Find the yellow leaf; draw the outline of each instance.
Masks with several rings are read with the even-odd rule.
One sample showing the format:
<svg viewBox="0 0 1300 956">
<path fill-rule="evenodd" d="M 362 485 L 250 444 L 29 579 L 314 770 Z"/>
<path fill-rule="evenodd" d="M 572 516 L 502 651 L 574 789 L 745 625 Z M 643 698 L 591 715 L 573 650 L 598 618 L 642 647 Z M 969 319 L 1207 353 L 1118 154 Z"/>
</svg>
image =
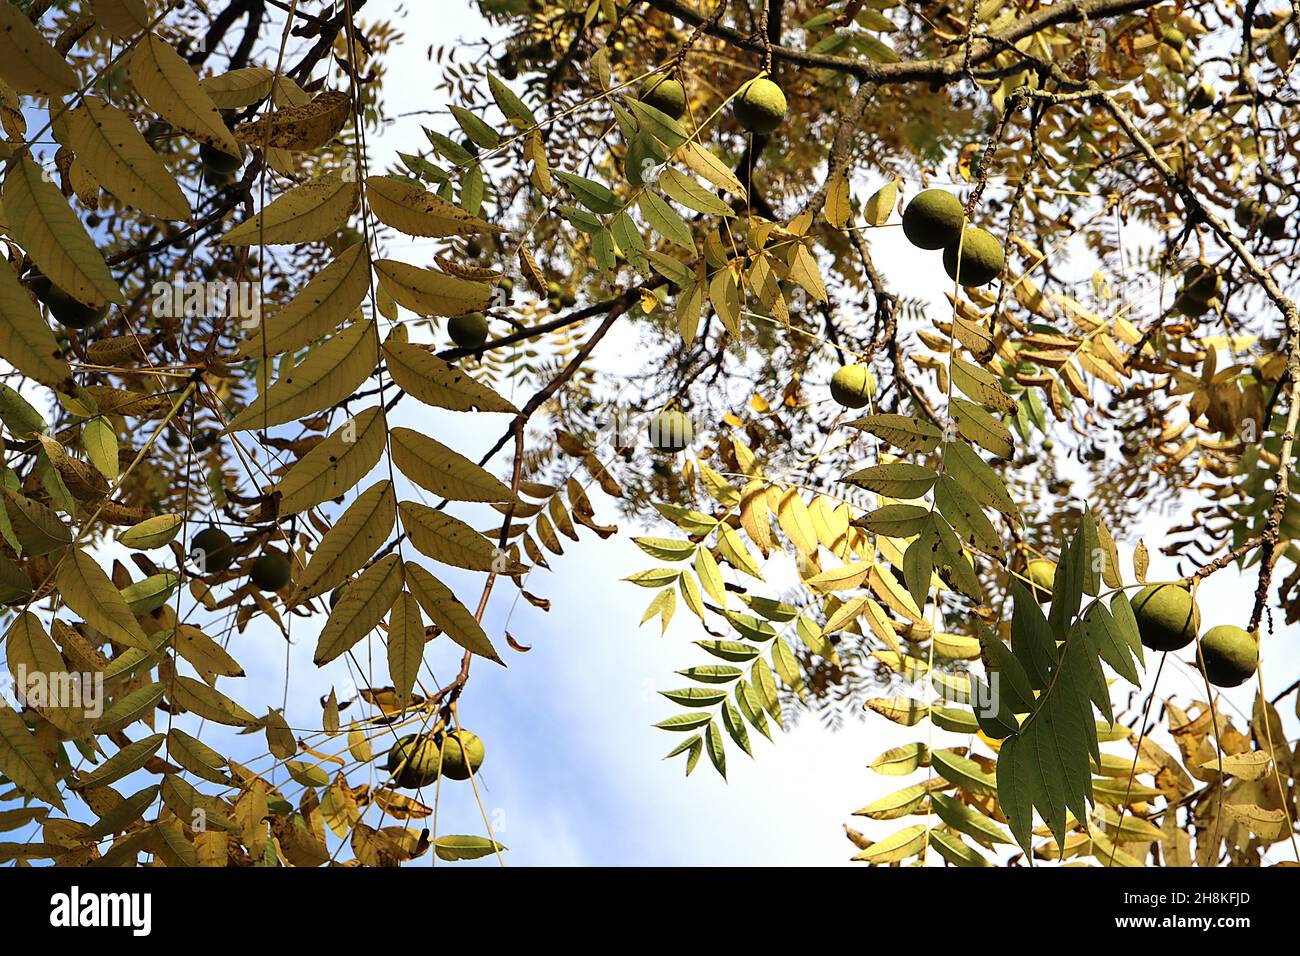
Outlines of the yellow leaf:
<svg viewBox="0 0 1300 956">
<path fill-rule="evenodd" d="M 118 536 L 119 542 L 126 547 L 139 550 L 149 550 L 165 546 L 174 539 L 184 521 L 183 516 L 178 514 L 166 514 L 150 518 L 129 528 Z"/>
<path fill-rule="evenodd" d="M 0 263 L 0 355 L 22 374 L 51 387 L 69 387 L 71 383 L 71 368 L 63 358 L 54 335 L 29 293 L 19 282 L 11 267 L 6 263 Z"/>
<path fill-rule="evenodd" d="M 351 111 L 351 100 L 348 92 L 323 90 L 309 103 L 283 107 L 254 121 L 240 125 L 234 134 L 239 141 L 258 148 L 270 147 L 291 151 L 310 151 L 323 147 L 335 137 L 348 119 Z"/>
<path fill-rule="evenodd" d="M 239 344 L 240 355 L 247 357 L 257 357 L 297 350 L 334 331 L 338 325 L 361 305 L 369 285 L 370 263 L 366 245 L 362 242 L 348 247 L 306 284 L 301 291 L 280 310 L 266 319 L 251 336 Z"/>
<path fill-rule="evenodd" d="M 280 509 L 281 514 L 294 514 L 340 496 L 356 485 L 374 466 L 381 456 L 385 442 L 385 422 L 381 407 L 376 406 L 364 410 L 348 421 L 296 463 L 274 488 L 281 494 Z"/>
<path fill-rule="evenodd" d="M 3 190 L 3 206 L 8 225 L 18 243 L 31 257 L 43 274 L 64 291 L 87 305 L 100 306 L 107 302 L 121 304 L 125 301 L 101 254 L 62 194 L 30 157 L 23 157 L 11 167 L 6 177 Z"/>
<path fill-rule="evenodd" d="M 129 72 L 131 83 L 153 110 L 170 125 L 231 156 L 240 156 L 240 148 L 211 99 L 202 88 L 192 67 L 169 45 L 154 33 L 149 33 L 140 41 L 130 59 Z"/>
<path fill-rule="evenodd" d="M 449 499 L 463 501 L 508 502 L 514 498 L 509 488 L 485 469 L 426 435 L 408 428 L 396 427 L 391 432 L 391 453 L 393 462 L 405 475 L 422 488 Z"/>
<path fill-rule="evenodd" d="M 390 339 L 383 348 L 387 368 L 394 381 L 408 394 L 427 405 L 459 411 L 516 412 L 515 406 L 491 389 L 477 381 L 460 368 L 434 356 L 426 349 Z"/>
<path fill-rule="evenodd" d="M 261 67 L 246 67 L 201 80 L 200 86 L 219 109 L 242 109 L 260 101 L 270 93 L 274 75 L 271 70 Z"/>
<path fill-rule="evenodd" d="M 428 191 L 418 183 L 403 177 L 373 175 L 366 179 L 366 198 L 372 212 L 384 223 L 408 235 L 424 237 L 442 237 L 471 235 L 499 231 L 498 227 L 493 226 Z"/>
<path fill-rule="evenodd" d="M 678 156 L 697 174 L 714 185 L 731 193 L 742 199 L 747 196 L 744 186 L 729 167 L 718 157 L 701 145 L 689 140 L 678 152 Z"/>
<path fill-rule="evenodd" d="M 152 653 L 153 645 L 145 635 L 121 594 L 95 560 L 81 549 L 73 547 L 59 564 L 56 575 L 56 583 L 61 599 L 89 624 L 116 642 Z"/>
<path fill-rule="evenodd" d="M 499 551 L 490 541 L 473 528 L 458 519 L 423 504 L 406 501 L 398 504 L 402 525 L 416 548 L 429 557 L 446 564 L 471 570 L 486 571 L 497 570 L 493 562 L 500 562 Z"/>
<path fill-rule="evenodd" d="M 168 695 L 173 702 L 205 719 L 229 726 L 250 726 L 257 723 L 257 719 L 230 698 L 213 688 L 193 678 L 175 675 L 168 685 Z"/>
<path fill-rule="evenodd" d="M 390 612 L 387 645 L 387 652 L 390 679 L 393 683 L 399 705 L 405 706 L 408 702 L 422 662 L 425 642 L 424 625 L 419 606 L 416 600 L 409 592 L 403 591 L 398 596 Z"/>
<path fill-rule="evenodd" d="M 0 77 L 17 93 L 61 97 L 74 93 L 79 85 L 77 76 L 65 60 L 45 38 L 15 3 L 0 4 Z"/>
<path fill-rule="evenodd" d="M 23 718 L 4 701 L 0 699 L 0 772 L 23 792 L 53 805 L 61 810 L 65 809 L 59 790 L 52 761 L 34 735 L 28 730 Z"/>
<path fill-rule="evenodd" d="M 313 597 L 333 588 L 367 562 L 392 531 L 396 517 L 396 498 L 391 481 L 385 480 L 373 485 L 354 500 L 322 538 L 298 583 L 299 594 L 304 597 Z"/>
<path fill-rule="evenodd" d="M 280 378 L 238 415 L 228 426 L 229 431 L 265 428 L 296 420 L 333 406 L 353 393 L 372 371 L 376 363 L 377 351 L 374 344 L 375 326 L 371 320 L 354 323 L 308 354 L 300 364 L 282 373 Z"/>
<path fill-rule="evenodd" d="M 191 211 L 185 196 L 161 160 L 125 113 L 96 96 L 86 96 L 79 107 L 67 116 L 69 145 L 102 186 L 124 203 L 156 217 L 171 219 L 187 219 Z"/>
<path fill-rule="evenodd" d="M 148 28 L 149 22 L 149 13 L 145 0 L 92 0 L 90 4 L 94 19 L 97 23 L 118 39 L 131 39 Z"/>
<path fill-rule="evenodd" d="M 893 180 L 871 196 L 863 211 L 867 222 L 872 226 L 878 227 L 884 225 L 892 214 L 897 198 L 897 180 Z"/>
<path fill-rule="evenodd" d="M 407 562 L 406 569 L 408 587 L 433 622 L 449 637 L 464 649 L 493 661 L 504 664 L 479 622 L 463 603 L 459 601 L 451 590 L 424 568 L 411 562 Z"/>
<path fill-rule="evenodd" d="M 332 235 L 344 224 L 357 204 L 359 194 L 356 182 L 332 175 L 325 175 L 290 190 L 270 203 L 258 214 L 227 232 L 221 239 L 223 243 L 234 245 L 257 245 L 297 244 L 322 239 Z"/>
<path fill-rule="evenodd" d="M 313 661 L 320 666 L 340 656 L 373 631 L 393 604 L 402 588 L 404 578 L 401 560 L 397 554 L 389 554 L 374 564 L 348 586 L 341 596 L 320 634 Z"/>
<path fill-rule="evenodd" d="M 843 229 L 852 217 L 850 185 L 843 170 L 833 177 L 828 187 L 825 203 L 824 213 L 829 224 L 836 229 Z"/>
<path fill-rule="evenodd" d="M 375 268 L 380 277 L 380 285 L 399 305 L 421 316 L 460 316 L 488 308 L 492 299 L 492 288 L 487 284 L 458 278 L 435 270 L 422 268 L 391 259 L 382 259 L 375 262 Z"/>
</svg>

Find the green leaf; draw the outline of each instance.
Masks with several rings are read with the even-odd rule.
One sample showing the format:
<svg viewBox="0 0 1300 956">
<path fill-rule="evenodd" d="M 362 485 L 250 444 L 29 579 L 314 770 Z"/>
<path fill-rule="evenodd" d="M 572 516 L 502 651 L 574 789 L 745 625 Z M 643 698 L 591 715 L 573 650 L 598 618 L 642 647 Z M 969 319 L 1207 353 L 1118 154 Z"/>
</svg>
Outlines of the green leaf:
<svg viewBox="0 0 1300 956">
<path fill-rule="evenodd" d="M 877 414 L 846 423 L 852 427 L 859 428 L 884 440 L 905 452 L 912 453 L 928 453 L 937 448 L 942 438 L 942 431 L 930 423 L 914 417 L 895 414 Z"/>
<path fill-rule="evenodd" d="M 721 731 L 716 722 L 711 720 L 708 725 L 705 737 L 705 747 L 711 762 L 719 774 L 726 780 L 726 766 L 725 749 Z"/>
<path fill-rule="evenodd" d="M 506 846 L 483 837 L 466 835 L 447 835 L 437 837 L 433 843 L 435 854 L 444 861 L 460 861 L 477 859 L 507 850 Z"/>
<path fill-rule="evenodd" d="M 672 691 L 661 691 L 660 694 L 673 702 L 682 706 L 699 708 L 713 706 L 726 699 L 728 693 L 724 690 L 719 690 L 706 687 L 689 687 Z"/>
<path fill-rule="evenodd" d="M 938 476 L 932 469 L 906 462 L 897 462 L 871 466 L 844 476 L 843 481 L 892 498 L 913 499 L 922 497 L 934 484 Z"/>
<path fill-rule="evenodd" d="M 512 125 L 521 130 L 526 130 L 538 125 L 535 115 L 508 86 L 493 74 L 489 73 L 488 80 L 491 94 L 498 107 Z"/>
<path fill-rule="evenodd" d="M 672 207 L 656 193 L 646 190 L 638 201 L 638 207 L 647 223 L 667 240 L 685 249 L 693 255 L 696 251 L 693 237 L 690 227 Z"/>
</svg>

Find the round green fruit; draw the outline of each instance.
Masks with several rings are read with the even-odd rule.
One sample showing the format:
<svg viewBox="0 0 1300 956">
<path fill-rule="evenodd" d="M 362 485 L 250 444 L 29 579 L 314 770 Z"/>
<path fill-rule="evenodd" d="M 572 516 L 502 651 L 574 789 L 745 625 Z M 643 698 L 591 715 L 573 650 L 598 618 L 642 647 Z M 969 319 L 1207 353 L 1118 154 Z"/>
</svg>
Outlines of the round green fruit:
<svg viewBox="0 0 1300 956">
<path fill-rule="evenodd" d="M 733 102 L 733 113 L 740 126 L 750 132 L 760 135 L 770 134 L 780 126 L 786 116 L 787 104 L 785 95 L 777 84 L 765 78 L 756 78 L 743 85 Z"/>
<path fill-rule="evenodd" d="M 331 611 L 336 607 L 339 601 L 345 592 L 348 585 L 345 583 L 331 591 L 329 598 L 329 607 Z"/>
<path fill-rule="evenodd" d="M 236 172 L 244 165 L 246 151 L 241 145 L 240 156 L 233 156 L 217 148 L 206 144 L 200 144 L 199 155 L 205 170 L 214 174 L 222 176 L 229 176 Z"/>
<path fill-rule="evenodd" d="M 1210 629 L 1201 639 L 1198 658 L 1210 682 L 1218 687 L 1235 687 L 1243 683 L 1255 673 L 1258 663 L 1258 645 L 1249 632 L 1239 627 L 1231 625 L 1220 625 Z"/>
<path fill-rule="evenodd" d="M 694 439 L 694 423 L 688 415 L 678 410 L 668 410 L 659 412 L 651 421 L 647 430 L 649 441 L 656 451 L 664 453 L 675 453 L 683 451 Z"/>
<path fill-rule="evenodd" d="M 638 100 L 676 119 L 684 115 L 686 111 L 686 94 L 683 84 L 678 80 L 656 74 L 643 82 L 638 92 Z"/>
<path fill-rule="evenodd" d="M 858 409 L 866 406 L 876 394 L 876 381 L 870 369 L 864 365 L 846 365 L 837 370 L 833 376 L 830 385 L 831 396 L 835 402 L 845 408 Z"/>
<path fill-rule="evenodd" d="M 488 333 L 488 321 L 483 312 L 474 312 L 466 315 L 453 317 L 448 321 L 448 332 L 453 342 L 460 348 L 473 349 L 479 348 L 485 343 Z"/>
<path fill-rule="evenodd" d="M 1177 651 L 1193 641 L 1199 628 L 1199 611 L 1189 591 L 1180 585 L 1164 584 L 1144 587 L 1133 598 L 1132 607 L 1137 623 L 1142 644 L 1150 649 L 1160 651 Z"/>
<path fill-rule="evenodd" d="M 436 742 L 428 735 L 411 734 L 400 738 L 389 751 L 387 767 L 390 772 L 396 774 L 395 782 L 398 787 L 409 789 L 417 789 L 431 784 L 438 778 L 441 755 Z"/>
<path fill-rule="evenodd" d="M 514 57 L 507 53 L 498 58 L 496 62 L 497 68 L 500 75 L 503 79 L 510 81 L 516 79 L 518 75 L 518 68 L 516 63 Z"/>
<path fill-rule="evenodd" d="M 1048 603 L 1051 599 L 1057 567 L 1056 562 L 1042 558 L 1032 560 L 1028 563 L 1025 576 L 1029 579 L 1031 592 L 1038 603 Z"/>
<path fill-rule="evenodd" d="M 106 304 L 98 308 L 85 304 L 55 285 L 45 275 L 36 275 L 30 281 L 30 288 L 40 301 L 44 303 L 55 320 L 65 327 L 82 329 L 102 320 L 108 313 L 110 307 Z"/>
<path fill-rule="evenodd" d="M 476 734 L 463 730 L 445 734 L 442 745 L 442 774 L 450 779 L 465 780 L 477 773 L 484 759 L 485 753 L 483 742 Z"/>
<path fill-rule="evenodd" d="M 261 555 L 252 562 L 249 574 L 251 582 L 261 590 L 271 592 L 279 591 L 291 581 L 292 569 L 289 559 L 279 552 L 270 551 Z"/>
<path fill-rule="evenodd" d="M 1188 107 L 1195 110 L 1207 109 L 1217 101 L 1217 91 L 1209 82 L 1202 82 L 1195 87 L 1189 95 L 1188 100 Z"/>
<path fill-rule="evenodd" d="M 981 286 L 990 283 L 1000 275 L 1005 265 L 1005 258 L 1002 245 L 991 233 L 979 227 L 967 226 L 962 240 L 945 247 L 943 254 L 944 267 L 950 278 L 957 280 L 959 275 L 961 284 L 967 287 Z M 958 249 L 960 243 L 960 271 L 958 267 Z"/>
<path fill-rule="evenodd" d="M 217 527 L 208 527 L 191 538 L 190 555 L 198 567 L 200 574 L 205 575 L 221 573 L 228 569 L 234 561 L 235 555 L 234 544 L 230 536 Z"/>
<path fill-rule="evenodd" d="M 949 192 L 939 189 L 926 189 L 915 196 L 908 204 L 902 216 L 902 225 L 905 236 L 914 246 L 929 250 L 940 249 L 952 244 L 959 239 L 964 218 L 964 209 L 960 201 Z"/>
</svg>

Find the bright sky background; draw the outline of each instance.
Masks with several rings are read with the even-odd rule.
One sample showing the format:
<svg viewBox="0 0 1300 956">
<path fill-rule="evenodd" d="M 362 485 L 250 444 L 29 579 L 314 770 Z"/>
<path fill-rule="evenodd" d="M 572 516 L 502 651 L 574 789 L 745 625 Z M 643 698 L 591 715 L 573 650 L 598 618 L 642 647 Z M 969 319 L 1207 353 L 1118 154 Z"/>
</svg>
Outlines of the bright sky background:
<svg viewBox="0 0 1300 956">
<path fill-rule="evenodd" d="M 622 526 L 618 535 L 602 542 L 589 532 L 527 581 L 529 590 L 553 601 L 549 614 L 516 599 L 510 581 L 499 581 L 484 624 L 509 664 L 508 670 L 477 660 L 459 710 L 463 724 L 486 741 L 487 757 L 479 778 L 486 813 L 511 865 L 827 865 L 845 862 L 854 851 L 842 833 L 843 822 L 878 837 L 899 827 L 850 817 L 852 811 L 914 780 L 876 776 L 865 766 L 878 753 L 903 741 L 927 738 L 927 728 L 900 729 L 877 716 L 830 733 L 810 717 L 772 744 L 751 732 L 756 759 L 749 760 L 728 742 L 729 783 L 722 782 L 704 758 L 690 779 L 683 778 L 683 759 L 661 760 L 679 739 L 650 726 L 680 709 L 655 693 L 687 683 L 673 671 L 706 661 L 689 643 L 704 636 L 683 607 L 663 639 L 656 623 L 637 626 L 652 593 L 619 580 L 655 564 L 630 541 L 645 530 Z M 483 26 L 470 0 L 405 5 L 389 0 L 372 0 L 364 12 L 370 21 L 404 8 L 407 39 L 389 54 L 384 99 L 388 116 L 446 107 L 433 101 L 428 45 L 481 37 Z M 292 620 L 287 718 L 294 728 L 318 728 L 321 720 L 320 700 L 333 687 L 345 698 L 352 675 L 342 660 L 319 670 L 310 661 L 324 617 Z M 284 693 L 285 644 L 274 629 L 260 624 L 230 643 L 249 678 L 219 681 L 219 688 L 256 713 Z M 893 290 L 942 305 L 939 255 L 915 252 L 896 229 L 880 230 L 872 250 Z M 487 448 L 508 422 L 484 426 L 485 417 L 433 412 L 409 402 L 394 423 L 417 427 L 472 458 Z M 1248 613 L 1255 577 L 1240 582 L 1230 570 L 1214 577 L 1200 592 L 1204 625 L 1240 621 Z M 484 834 L 484 821 L 468 783 L 448 782 L 441 792 L 438 833 Z M 370 143 L 372 169 L 394 165 L 398 149 L 415 153 L 426 147 L 421 122 L 447 127 L 446 117 L 421 116 L 401 121 Z M 615 371 L 641 359 L 634 331 L 621 327 L 597 349 L 597 365 Z M 1282 655 L 1277 645 L 1295 644 L 1293 627 L 1265 648 L 1266 673 L 1294 675 L 1300 665 L 1295 651 Z M 240 737 L 209 725 L 214 745 L 236 757 L 264 748 L 262 736 Z M 458 666 L 459 651 L 444 638 L 429 647 L 434 672 L 445 684 Z M 472 606 L 483 576 L 434 568 Z M 1186 701 L 1200 694 L 1187 667 L 1166 668 L 1165 687 L 1181 687 Z M 417 264 L 428 264 L 428 246 L 395 244 L 389 252 Z M 376 636 L 368 642 L 377 684 L 384 684 L 383 644 Z M 1164 542 L 1148 531 L 1154 578 L 1172 569 L 1157 552 Z M 966 739 L 934 730 L 934 746 L 964 745 Z M 1225 695 L 1234 705 L 1249 711 L 1249 687 Z M 506 629 L 532 651 L 521 655 L 505 648 Z M 593 493 L 598 520 L 614 520 L 609 504 Z M 1120 546 L 1126 564 L 1139 529 Z M 860 195 L 881 185 L 865 173 Z M 1268 677 L 1272 694 L 1285 682 Z M 502 474 L 509 456 L 495 461 Z M 1153 529 L 1168 523 L 1155 515 Z"/>
</svg>

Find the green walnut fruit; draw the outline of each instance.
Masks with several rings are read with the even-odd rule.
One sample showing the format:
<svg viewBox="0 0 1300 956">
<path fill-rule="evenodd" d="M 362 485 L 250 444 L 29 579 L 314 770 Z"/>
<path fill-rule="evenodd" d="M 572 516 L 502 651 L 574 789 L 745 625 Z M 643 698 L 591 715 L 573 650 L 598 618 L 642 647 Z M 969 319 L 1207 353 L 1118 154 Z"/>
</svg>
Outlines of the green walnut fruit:
<svg viewBox="0 0 1300 956">
<path fill-rule="evenodd" d="M 943 254 L 944 267 L 950 278 L 957 280 L 959 275 L 961 284 L 967 287 L 981 286 L 990 283 L 1000 275 L 1005 264 L 1005 257 L 1002 245 L 991 233 L 979 227 L 967 226 L 961 243 L 955 242 L 945 247 Z M 960 270 L 958 268 L 958 254 L 960 244 Z"/>
<path fill-rule="evenodd" d="M 448 332 L 453 342 L 460 348 L 473 349 L 479 348 L 485 343 L 488 333 L 488 321 L 483 312 L 474 312 L 466 315 L 453 317 L 448 321 Z"/>
<path fill-rule="evenodd" d="M 1188 96 L 1188 107 L 1195 110 L 1206 109 L 1213 105 L 1217 99 L 1217 91 L 1209 82 L 1202 82 L 1195 87 Z"/>
<path fill-rule="evenodd" d="M 217 148 L 204 143 L 200 147 L 199 156 L 205 170 L 219 176 L 229 176 L 236 172 L 244 165 L 246 150 L 241 144 L 240 156 L 233 156 Z"/>
<path fill-rule="evenodd" d="M 864 365 L 846 365 L 837 370 L 833 376 L 830 385 L 831 396 L 836 403 L 846 408 L 856 409 L 864 407 L 874 398 L 876 391 L 876 381 L 870 369 Z"/>
<path fill-rule="evenodd" d="M 683 451 L 694 439 L 694 424 L 691 418 L 680 410 L 665 410 L 654 416 L 647 429 L 649 441 L 656 451 L 664 453 L 675 453 Z"/>
<path fill-rule="evenodd" d="M 329 598 L 329 607 L 331 611 L 336 607 L 339 601 L 346 591 L 349 584 L 345 583 L 331 591 Z"/>
<path fill-rule="evenodd" d="M 576 294 L 568 289 L 562 291 L 559 297 L 560 305 L 565 308 L 572 308 L 576 303 Z"/>
<path fill-rule="evenodd" d="M 263 554 L 254 560 L 250 568 L 249 575 L 251 582 L 263 591 L 274 592 L 284 588 L 291 580 L 292 570 L 289 558 L 278 552 L 271 551 Z"/>
<path fill-rule="evenodd" d="M 1193 641 L 1199 628 L 1199 610 L 1187 588 L 1174 584 L 1144 586 L 1133 598 L 1132 606 L 1143 645 L 1156 651 L 1177 651 Z"/>
<path fill-rule="evenodd" d="M 776 130 L 784 120 L 787 110 L 787 100 L 779 86 L 770 80 L 763 78 L 756 78 L 743 85 L 733 101 L 733 113 L 740 126 L 752 133 L 766 135 Z"/>
<path fill-rule="evenodd" d="M 1222 285 L 1222 277 L 1218 270 L 1204 262 L 1198 262 L 1191 266 L 1184 275 L 1183 285 L 1175 304 L 1180 312 L 1190 317 L 1199 317 L 1211 309 L 1216 301 Z"/>
<path fill-rule="evenodd" d="M 1217 269 L 1205 262 L 1196 262 L 1184 274 L 1182 292 L 1183 296 L 1204 300 L 1215 298 L 1222 286 L 1222 275 Z"/>
<path fill-rule="evenodd" d="M 395 782 L 398 787 L 409 789 L 417 789 L 431 784 L 438 778 L 441 755 L 436 741 L 429 735 L 412 734 L 400 738 L 389 751 L 387 767 L 390 772 L 396 774 Z"/>
<path fill-rule="evenodd" d="M 484 759 L 485 753 L 483 742 L 476 734 L 463 730 L 451 732 L 445 735 L 442 742 L 442 774 L 450 779 L 465 780 L 477 773 Z"/>
<path fill-rule="evenodd" d="M 199 569 L 200 574 L 209 575 L 223 572 L 229 568 L 235 559 L 235 548 L 231 537 L 219 528 L 209 527 L 198 533 L 191 539 L 190 556 Z"/>
<path fill-rule="evenodd" d="M 1246 199 L 1237 204 L 1233 217 L 1239 225 L 1247 229 L 1255 228 L 1267 238 L 1274 241 L 1285 236 L 1287 229 L 1285 218 L 1277 213 L 1266 203 L 1258 200 Z"/>
<path fill-rule="evenodd" d="M 1248 631 L 1234 625 L 1220 625 L 1210 629 L 1201 639 L 1198 658 L 1211 684 L 1222 687 L 1234 687 L 1243 683 L 1255 673 L 1258 662 L 1258 645 Z"/>
<path fill-rule="evenodd" d="M 958 241 L 964 218 L 964 209 L 960 201 L 949 192 L 938 189 L 926 189 L 913 198 L 908 204 L 902 216 L 902 225 L 905 236 L 915 246 L 928 250 L 941 249 Z"/>
<path fill-rule="evenodd" d="M 56 321 L 68 328 L 85 328 L 101 320 L 108 314 L 109 308 L 107 304 L 97 307 L 85 304 L 55 285 L 45 275 L 35 275 L 30 281 L 30 289 L 41 302 L 45 304 Z"/>
<path fill-rule="evenodd" d="M 1032 560 L 1027 564 L 1025 576 L 1029 579 L 1031 592 L 1038 603 L 1048 603 L 1051 599 L 1057 567 L 1056 562 L 1042 558 Z"/>
<path fill-rule="evenodd" d="M 683 84 L 678 80 L 655 74 L 643 82 L 638 92 L 638 100 L 676 119 L 684 115 L 686 111 L 686 94 Z"/>
</svg>

